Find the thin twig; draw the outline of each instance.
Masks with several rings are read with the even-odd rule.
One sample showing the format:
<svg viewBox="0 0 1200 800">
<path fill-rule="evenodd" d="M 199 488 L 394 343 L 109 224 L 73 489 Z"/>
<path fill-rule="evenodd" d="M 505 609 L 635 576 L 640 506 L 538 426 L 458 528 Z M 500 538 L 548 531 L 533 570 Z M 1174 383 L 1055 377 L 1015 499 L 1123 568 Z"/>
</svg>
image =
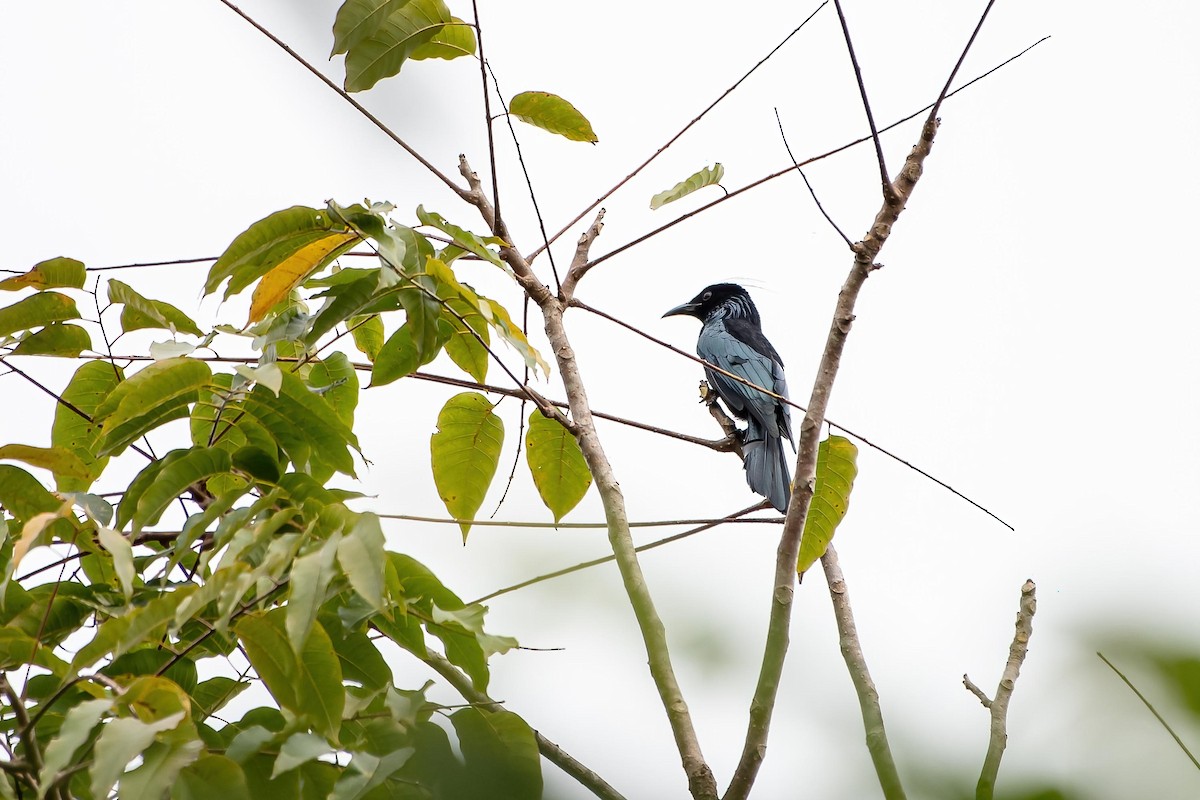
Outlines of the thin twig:
<svg viewBox="0 0 1200 800">
<path fill-rule="evenodd" d="M 889 194 L 892 190 L 891 180 L 889 176 L 884 155 L 879 137 L 879 133 L 873 115 L 866 90 L 860 66 L 858 62 L 840 0 L 834 0 L 835 6 L 855 75 L 861 98 L 868 122 L 877 158 L 881 179 L 881 183 L 885 200 L 890 200 Z"/>
<path fill-rule="evenodd" d="M 1009 703 L 1022 665 L 1027 655 L 1029 640 L 1032 634 L 1032 623 L 1036 610 L 1036 586 L 1032 580 L 1027 580 L 1022 587 L 1013 641 L 1010 646 L 1009 656 L 994 698 L 989 706 L 990 716 L 990 731 L 989 742 L 976 792 L 977 800 L 989 800 L 993 797 L 997 775 L 1007 741 L 1006 726 Z"/>
<path fill-rule="evenodd" d="M 269 39 L 353 107 L 387 136 L 460 197 L 465 200 L 468 192 L 444 174 L 397 135 L 386 125 L 353 98 L 343 89 L 326 76 L 284 42 L 228 0 L 218 0 L 224 5 Z"/>
<path fill-rule="evenodd" d="M 72 403 L 68 401 L 28 374 L 14 366 L 1 356 L 0 364 L 17 374 L 36 387 L 56 400 L 56 402 L 89 422 L 95 421 L 91 416 Z M 129 448 L 151 461 L 156 460 L 152 454 L 134 444 L 130 444 Z M 111 359 L 101 356 L 96 356 L 97 360 L 109 361 Z M 153 360 L 148 355 L 145 360 Z"/>
<path fill-rule="evenodd" d="M 806 25 L 829 1 L 825 0 L 818 7 L 761 59 L 709 105 L 648 158 L 624 178 L 581 211 L 546 242 L 533 251 L 526 258 L 527 262 L 533 260 L 588 214 L 637 175 L 705 116 L 778 51 Z"/>
<path fill-rule="evenodd" d="M 501 206 L 501 200 L 499 192 L 499 182 L 496 163 L 496 152 L 494 131 L 493 127 L 494 121 L 491 114 L 490 94 L 487 81 L 488 64 L 485 55 L 483 35 L 479 19 L 478 5 L 476 0 L 472 0 L 472 9 L 474 21 L 474 28 L 477 41 L 477 57 L 480 63 L 480 73 L 482 96 L 484 107 L 484 122 L 487 135 L 487 143 L 490 166 L 495 225 L 502 225 Z"/>
<path fill-rule="evenodd" d="M 674 346 L 614 316 L 588 305 L 574 298 L 570 305 L 580 308 L 612 322 L 674 353 L 704 366 L 731 379 L 751 387 L 785 404 L 806 412 L 807 408 L 764 387 L 759 386 L 744 378 L 707 362 L 695 355 Z M 864 436 L 826 418 L 825 424 L 842 432 L 932 481 L 986 514 L 1010 530 L 1016 530 L 1013 526 L 988 509 L 957 490 L 945 482 Z M 707 445 L 718 450 L 714 442 Z"/>
<path fill-rule="evenodd" d="M 492 519 L 480 520 L 461 520 L 450 518 L 403 514 L 375 513 L 378 518 L 437 524 L 454 525 L 467 524 L 473 526 L 536 529 L 571 529 L 584 530 L 607 529 L 608 522 L 564 523 L 496 520 Z M 686 525 L 698 525 L 710 527 L 726 523 L 754 523 L 781 524 L 784 518 L 752 518 L 746 519 L 736 515 L 719 518 L 656 520 L 628 523 L 630 528 L 676 527 Z M 165 537 L 177 534 L 179 532 L 144 532 L 143 536 L 153 533 Z M 756 504 L 751 510 L 758 508 L 760 504 Z M 744 511 L 737 514 L 748 513 Z"/>
<path fill-rule="evenodd" d="M 867 135 L 811 158 L 767 175 L 684 214 L 594 259 L 590 266 L 594 267 L 600 263 L 716 206 L 770 181 L 785 175 L 794 170 L 825 159 L 871 140 L 871 136 Z M 957 89 L 945 95 L 942 100 L 950 98 L 1017 59 L 1051 37 L 1046 36 L 1005 61 L 973 79 Z M 940 107 L 939 103 L 931 103 L 916 111 L 879 130 L 880 134 L 887 132 L 919 116 L 925 112 Z"/>
<path fill-rule="evenodd" d="M 765 522 L 778 524 L 782 521 L 776 518 L 764 519 L 741 519 L 745 515 L 770 506 L 765 500 L 720 519 L 708 521 L 694 528 L 635 548 L 636 552 L 641 553 L 679 540 L 730 522 Z M 609 555 L 600 558 L 576 564 L 572 566 L 541 575 L 497 590 L 475 600 L 471 604 L 480 603 L 525 587 L 613 561 L 615 556 Z M 638 523 L 630 523 L 630 527 L 638 526 Z"/>
<path fill-rule="evenodd" d="M 561 747 L 534 730 L 539 752 L 601 800 L 624 800 L 624 796 L 602 779 L 600 775 L 588 768 L 564 751 Z M 462 672 L 441 654 L 428 648 L 426 654 L 422 660 L 449 683 L 472 705 L 488 711 L 502 710 L 501 704 L 475 688 L 470 678 Z"/>
<path fill-rule="evenodd" d="M 778 108 L 774 110 L 782 141 L 790 159 L 803 180 L 815 204 L 820 212 L 844 241 L 848 247 L 853 247 L 853 243 L 826 211 L 820 201 L 804 171 L 800 167 L 791 149 L 784 131 Z"/>
<path fill-rule="evenodd" d="M 519 164 L 523 174 L 531 203 L 537 220 L 540 234 L 545 247 L 557 290 L 562 287 L 553 252 L 549 247 L 549 240 L 543 216 L 534 190 L 530 173 L 525 161 L 519 138 L 513 123 L 513 118 L 505 103 L 504 107 L 505 113 L 504 117 L 512 139 Z M 495 71 L 489 63 L 487 69 L 492 78 L 497 96 L 503 105 L 503 96 Z"/>
<path fill-rule="evenodd" d="M 1180 737 L 1149 701 L 1119 669 L 1101 653 L 1095 653 L 1127 685 L 1150 711 L 1171 736 L 1196 767 L 1200 770 L 1200 763 Z"/>
</svg>

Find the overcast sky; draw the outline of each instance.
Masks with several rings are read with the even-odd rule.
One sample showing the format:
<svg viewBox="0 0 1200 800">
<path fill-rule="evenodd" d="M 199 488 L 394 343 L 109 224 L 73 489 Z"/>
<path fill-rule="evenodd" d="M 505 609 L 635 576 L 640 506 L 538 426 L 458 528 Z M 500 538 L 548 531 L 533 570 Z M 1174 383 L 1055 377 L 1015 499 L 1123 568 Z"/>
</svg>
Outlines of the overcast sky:
<svg viewBox="0 0 1200 800">
<path fill-rule="evenodd" d="M 1197 651 L 1198 580 L 1197 272 L 1190 243 L 1197 214 L 1197 7 L 1184 2 L 1121 5 L 1000 0 L 960 74 L 973 78 L 1049 34 L 1051 39 L 948 103 L 927 170 L 863 292 L 829 416 L 935 475 L 1014 525 L 1015 533 L 916 473 L 864 446 L 851 509 L 836 541 L 902 773 L 921 797 L 921 776 L 948 774 L 971 786 L 987 742 L 987 714 L 959 683 L 964 672 L 991 693 L 1006 656 L 1022 581 L 1036 580 L 1040 603 L 1031 650 L 1013 700 L 1002 786 L 1038 779 L 1088 787 L 1090 798 L 1187 797 L 1198 776 L 1173 743 L 1091 651 L 1132 631 Z M 325 86 L 215 0 L 67 2 L 1 5 L 0 215 L 9 241 L 0 268 L 22 272 L 41 259 L 69 254 L 91 267 L 216 255 L 248 224 L 292 204 L 391 200 L 405 223 L 420 203 L 469 228 L 484 226 L 444 188 Z M 517 129 L 547 226 L 553 232 L 663 144 L 807 16 L 818 3 L 663 4 L 616 2 L 481 4 L 487 53 L 506 97 L 531 88 L 566 96 L 593 121 L 599 145 L 574 144 L 529 127 Z M 494 659 L 492 693 L 631 797 L 683 797 L 686 786 L 616 572 L 610 565 L 491 601 L 490 629 L 555 652 L 519 652 Z M 798 401 L 805 402 L 850 254 L 793 175 L 725 203 L 598 266 L 581 285 L 580 298 L 686 350 L 695 346 L 696 321 L 659 316 L 712 281 L 736 279 L 750 286 Z M 797 158 L 808 158 L 863 135 L 866 123 L 833 7 L 827 7 L 772 60 L 606 205 L 608 225 L 592 251 L 599 256 L 719 194 L 719 188 L 652 212 L 649 197 L 718 160 L 730 191 L 789 164 L 774 117 L 776 107 Z M 723 788 L 737 758 L 765 631 L 777 530 L 767 526 L 727 526 L 643 557 L 705 750 Z M 799 588 L 790 658 L 757 795 L 860 799 L 874 784 L 820 571 Z M 877 120 L 885 125 L 932 102 L 976 21 L 982 2 L 847 0 L 846 10 Z M 718 434 L 696 397 L 700 367 L 575 310 L 567 318 L 595 408 L 701 436 Z M 753 503 L 736 458 L 606 424 L 602 430 L 633 520 L 722 516 Z M 465 599 L 608 551 L 603 531 L 476 529 L 464 549 L 456 527 L 390 523 L 389 546 L 420 558 Z M 449 389 L 407 380 L 365 393 L 358 420 L 367 458 L 360 510 L 444 516 L 428 470 L 428 439 Z M 452 173 L 458 152 L 486 170 L 476 62 L 417 62 L 359 99 L 433 163 Z M 857 147 L 807 170 L 824 207 L 853 240 L 863 236 L 881 202 L 872 149 Z M 341 60 L 327 61 L 335 0 L 245 0 L 241 7 L 340 82 Z M 211 320 L 241 321 L 245 304 L 198 300 L 207 264 L 115 273 L 143 292 Z M 9 374 L 0 440 L 47 445 L 51 405 Z M 525 252 L 539 236 L 503 124 L 499 167 L 506 216 Z M 522 466 L 499 519 L 549 521 Z M 1200 735 L 1131 654 L 1115 650 L 1193 742 Z M 461 276 L 520 311 L 514 290 L 479 264 L 462 264 Z M 898 169 L 919 131 L 914 121 L 883 137 L 889 166 Z M 72 366 L 36 358 L 26 368 L 61 389 Z M 504 476 L 516 452 L 517 403 L 505 401 Z M 399 657 L 398 684 L 417 687 L 430 675 Z M 567 799 L 584 795 L 547 763 L 547 783 Z M 567 521 L 601 519 L 594 491 Z M 142 352 L 152 337 L 128 337 L 116 351 Z M 554 251 L 561 269 L 581 224 Z M 459 374 L 444 358 L 433 369 Z"/>
</svg>

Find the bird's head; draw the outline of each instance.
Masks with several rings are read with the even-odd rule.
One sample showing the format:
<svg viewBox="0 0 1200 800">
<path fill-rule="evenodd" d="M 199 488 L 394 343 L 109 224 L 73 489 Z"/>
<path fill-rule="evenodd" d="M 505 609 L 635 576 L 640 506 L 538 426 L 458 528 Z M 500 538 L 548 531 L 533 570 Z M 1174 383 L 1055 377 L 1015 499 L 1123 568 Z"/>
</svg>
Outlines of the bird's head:
<svg viewBox="0 0 1200 800">
<path fill-rule="evenodd" d="M 689 315 L 705 321 L 716 311 L 724 309 L 727 315 L 757 318 L 757 312 L 747 291 L 740 285 L 729 283 L 719 283 L 708 286 L 691 300 L 666 312 L 663 317 L 678 315 Z"/>
</svg>

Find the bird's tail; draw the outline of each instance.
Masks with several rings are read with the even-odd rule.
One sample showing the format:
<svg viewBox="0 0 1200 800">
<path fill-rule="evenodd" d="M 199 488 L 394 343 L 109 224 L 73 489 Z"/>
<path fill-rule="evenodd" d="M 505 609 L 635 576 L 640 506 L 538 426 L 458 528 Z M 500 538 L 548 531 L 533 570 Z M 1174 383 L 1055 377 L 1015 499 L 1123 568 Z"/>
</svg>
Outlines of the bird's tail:
<svg viewBox="0 0 1200 800">
<path fill-rule="evenodd" d="M 754 492 L 767 498 L 773 507 L 782 512 L 786 511 L 791 492 L 791 482 L 787 459 L 781 438 L 765 433 L 751 418 L 743 448 L 744 464 L 748 485 Z"/>
</svg>

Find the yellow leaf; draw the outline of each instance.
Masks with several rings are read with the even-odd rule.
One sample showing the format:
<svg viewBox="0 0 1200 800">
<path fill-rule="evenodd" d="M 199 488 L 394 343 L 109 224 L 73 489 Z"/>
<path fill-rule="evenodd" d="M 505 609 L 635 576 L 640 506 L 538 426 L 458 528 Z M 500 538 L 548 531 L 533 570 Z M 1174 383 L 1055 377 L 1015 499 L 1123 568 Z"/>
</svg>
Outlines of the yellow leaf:
<svg viewBox="0 0 1200 800">
<path fill-rule="evenodd" d="M 342 246 L 359 238 L 358 232 L 334 232 L 302 247 L 264 275 L 254 290 L 248 324 L 262 320 L 268 311 L 285 297 L 323 263 L 330 253 Z"/>
</svg>

